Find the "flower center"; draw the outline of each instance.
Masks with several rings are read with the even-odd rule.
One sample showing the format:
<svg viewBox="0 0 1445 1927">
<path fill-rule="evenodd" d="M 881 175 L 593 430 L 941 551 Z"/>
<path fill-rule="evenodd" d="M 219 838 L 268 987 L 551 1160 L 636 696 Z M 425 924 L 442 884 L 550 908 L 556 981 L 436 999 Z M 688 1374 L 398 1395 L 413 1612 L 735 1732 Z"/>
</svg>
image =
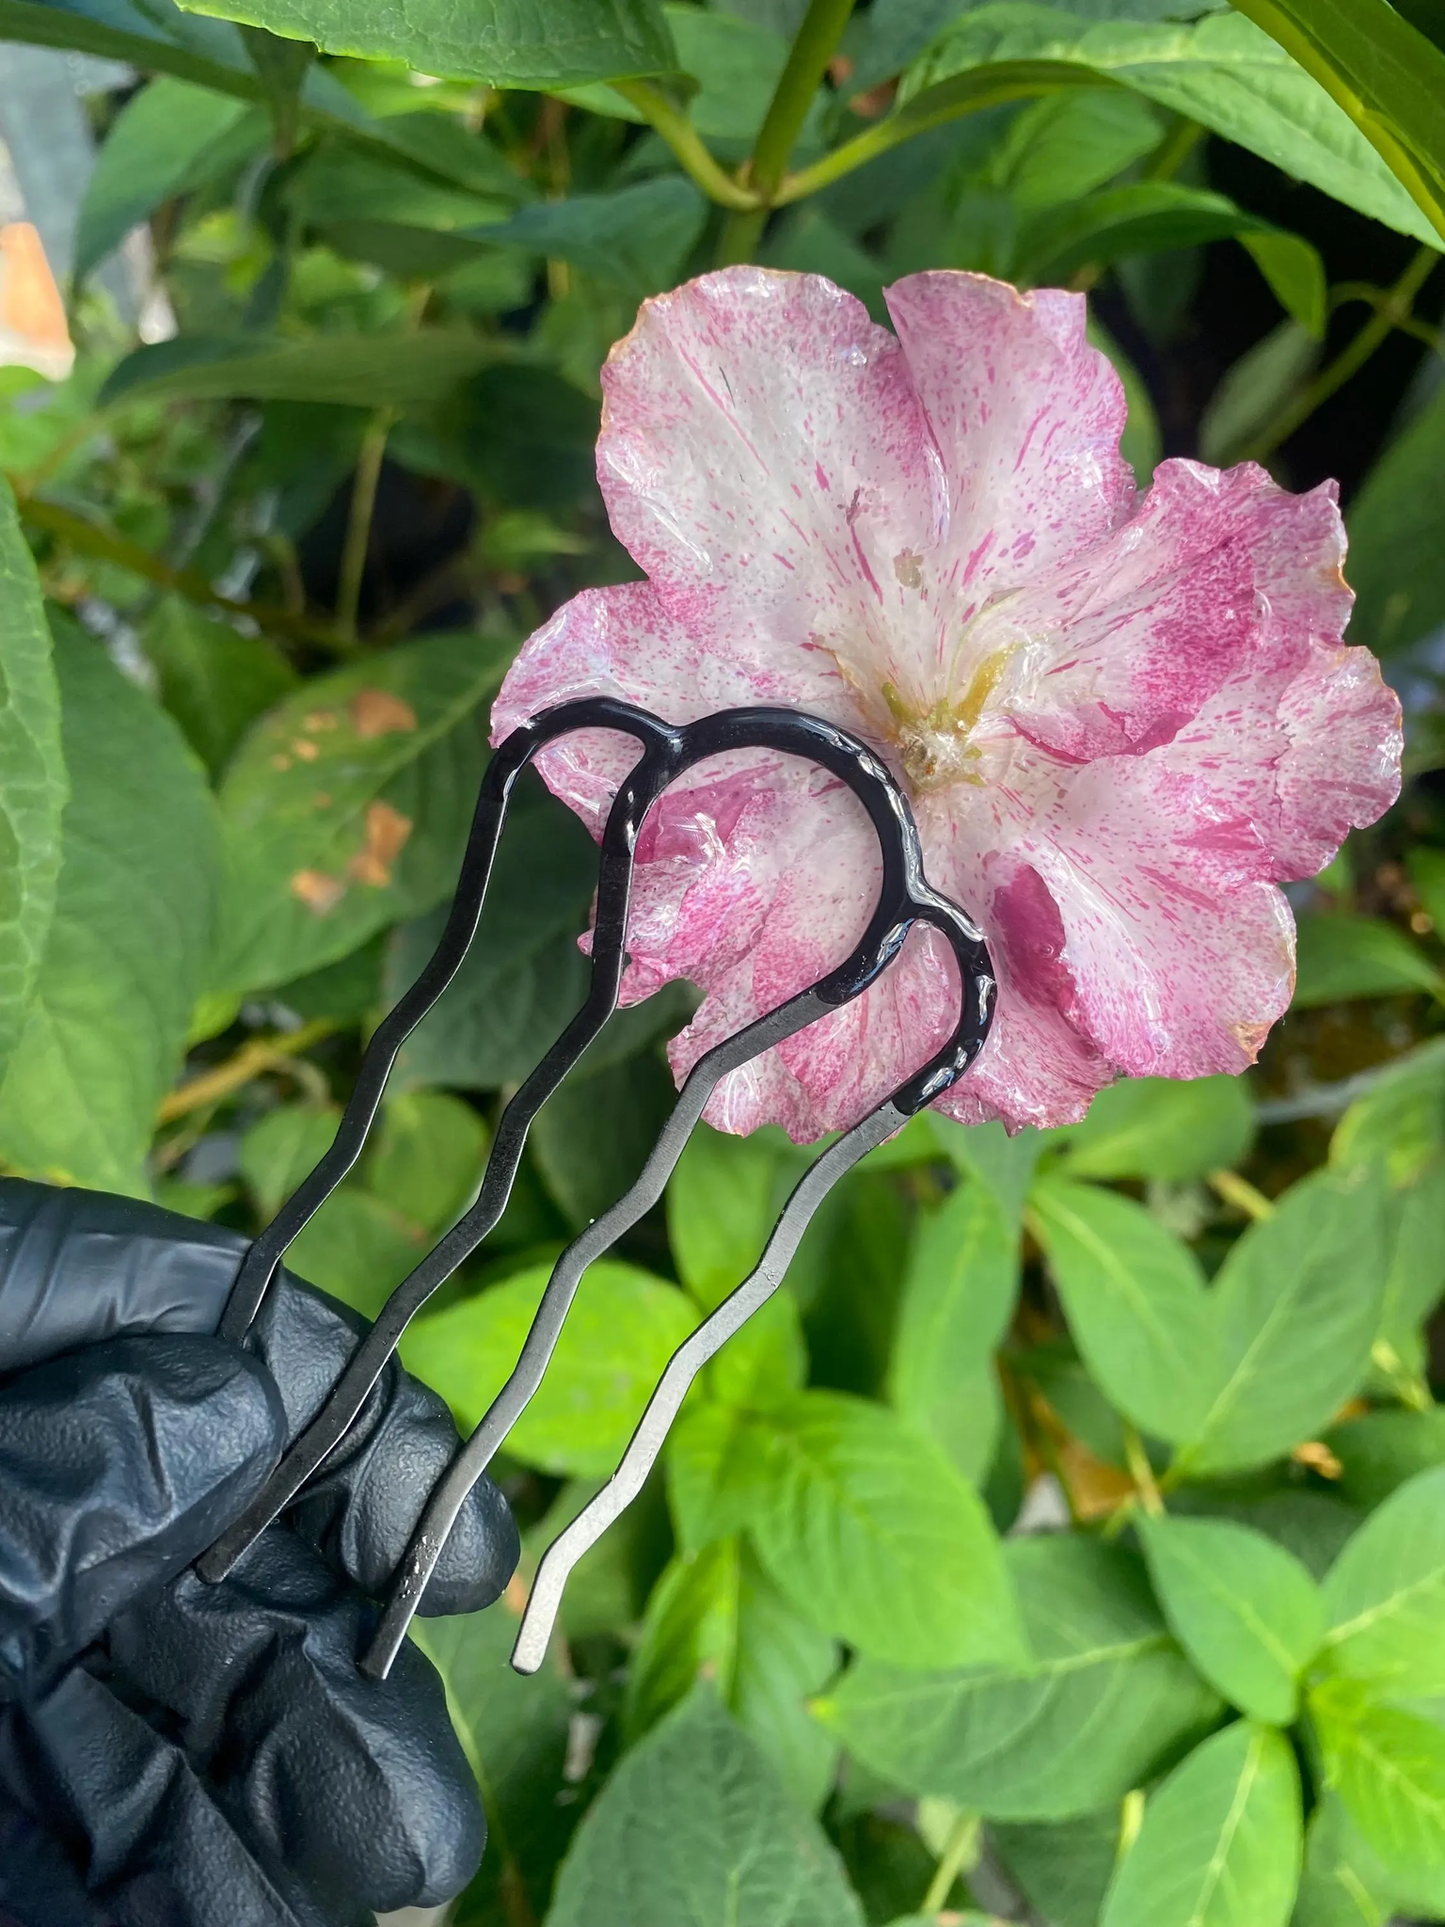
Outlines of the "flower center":
<svg viewBox="0 0 1445 1927">
<path fill-rule="evenodd" d="M 885 682 L 880 689 L 892 724 L 889 732 L 898 747 L 900 760 L 911 783 L 920 791 L 938 791 L 960 782 L 982 787 L 984 779 L 978 768 L 982 751 L 970 740 L 988 699 L 1000 681 L 1013 649 L 1005 646 L 991 653 L 978 665 L 962 695 L 958 699 L 940 698 L 926 708 L 910 703 L 892 682 Z"/>
</svg>

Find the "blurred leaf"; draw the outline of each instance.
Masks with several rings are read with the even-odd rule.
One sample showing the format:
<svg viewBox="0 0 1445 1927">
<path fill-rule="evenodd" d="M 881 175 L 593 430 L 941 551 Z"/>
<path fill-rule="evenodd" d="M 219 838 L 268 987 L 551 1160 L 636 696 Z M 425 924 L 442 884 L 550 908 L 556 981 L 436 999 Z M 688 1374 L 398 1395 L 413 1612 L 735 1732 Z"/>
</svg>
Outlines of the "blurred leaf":
<svg viewBox="0 0 1445 1927">
<path fill-rule="evenodd" d="M 1305 1009 L 1352 999 L 1421 990 L 1445 997 L 1445 981 L 1416 944 L 1396 926 L 1381 919 L 1316 914 L 1298 919 L 1298 973 L 1292 1008 Z"/>
<path fill-rule="evenodd" d="M 1445 1039 L 1436 1039 L 1407 1052 L 1381 1069 L 1372 1088 L 1348 1107 L 1335 1130 L 1330 1147 L 1330 1164 L 1347 1171 L 1381 1165 L 1396 1189 L 1413 1183 L 1445 1149 Z"/>
<path fill-rule="evenodd" d="M 290 179 L 286 200 L 310 221 L 322 225 L 360 220 L 447 232 L 502 222 L 522 196 L 516 191 L 521 183 L 503 167 L 479 189 L 464 189 L 390 158 L 361 151 L 334 138 L 315 149 Z M 475 143 L 481 153 L 492 153 L 489 143 L 480 140 Z"/>
<path fill-rule="evenodd" d="M 560 1872 L 546 1927 L 679 1927 L 741 1927 L 741 1922 L 767 1922 L 769 1927 L 863 1927 L 863 1915 L 834 1850 L 815 1823 L 795 1807 L 760 1749 L 728 1718 L 709 1689 L 702 1686 L 627 1755 L 589 1810 Z"/>
<path fill-rule="evenodd" d="M 1433 1407 L 1424 1413 L 1399 1410 L 1374 1410 L 1334 1427 L 1325 1434 L 1325 1441 L 1344 1467 L 1339 1487 L 1344 1497 L 1366 1510 L 1373 1510 L 1415 1474 L 1445 1463 L 1445 1407 Z"/>
<path fill-rule="evenodd" d="M 1288 315 L 1318 341 L 1323 339 L 1327 317 L 1327 276 L 1319 249 L 1301 236 L 1263 224 L 1251 230 L 1242 231 L 1239 238 Z"/>
<path fill-rule="evenodd" d="M 246 990 L 283 982 L 351 952 L 378 929 L 429 908 L 454 888 L 485 757 L 485 707 L 500 681 L 511 643 L 469 635 L 430 636 L 310 680 L 255 727 L 230 763 L 219 795 L 228 855 L 222 920 L 211 987 Z"/>
<path fill-rule="evenodd" d="M 1321 1170 L 1290 1187 L 1268 1219 L 1251 1225 L 1231 1249 L 1214 1283 L 1212 1311 L 1224 1347 L 1220 1375 L 1205 1389 L 1211 1392 L 1203 1421 L 1188 1431 L 1177 1463 L 1192 1476 L 1261 1465 L 1316 1434 L 1360 1385 L 1376 1330 L 1386 1277 L 1382 1187 L 1371 1172 L 1347 1177 Z"/>
<path fill-rule="evenodd" d="M 837 1664 L 833 1642 L 781 1596 L 745 1543 L 731 1537 L 694 1554 L 677 1554 L 653 1592 L 628 1678 L 626 1716 L 631 1733 L 637 1738 L 690 1693 L 699 1680 L 709 1680 L 726 1706 L 764 1752 L 799 1806 L 816 1808 L 831 1780 L 838 1744 L 806 1711 L 805 1698 L 824 1684 Z"/>
<path fill-rule="evenodd" d="M 1098 1927 L 1099 1910 L 1119 1854 L 1121 1813 L 1117 1806 L 1079 1819 L 1051 1824 L 992 1824 L 988 1833 L 1027 1899 L 1054 1927 Z"/>
<path fill-rule="evenodd" d="M 74 273 L 82 280 L 124 240 L 127 233 L 169 199 L 207 185 L 267 146 L 271 133 L 266 114 L 206 87 L 162 75 L 133 95 L 115 118 L 97 156 L 78 215 Z"/>
<path fill-rule="evenodd" d="M 60 875 L 35 993 L 0 1090 L 0 1156 L 14 1173 L 142 1196 L 149 1190 L 144 1166 L 158 1104 L 177 1076 L 212 934 L 216 899 L 217 839 L 214 810 L 203 776 L 171 719 L 114 667 L 99 644 L 59 617 L 54 626 L 63 747 L 72 787 L 61 823 Z M 26 720 L 44 746 L 43 668 L 20 655 L 17 682 L 29 710 Z"/>
<path fill-rule="evenodd" d="M 1019 1281 L 1018 1233 L 1007 1224 L 993 1195 L 977 1180 L 963 1182 L 942 1205 L 922 1217 L 914 1235 L 890 1369 L 889 1396 L 896 1409 L 940 1445 L 964 1476 L 981 1480 L 992 1458 L 993 1426 L 978 1426 L 976 1387 L 1012 1317 Z"/>
<path fill-rule="evenodd" d="M 709 1384 L 714 1398 L 743 1412 L 765 1413 L 787 1403 L 805 1384 L 808 1373 L 807 1349 L 797 1302 L 789 1292 L 781 1290 L 768 1299 L 724 1345 L 709 1368 Z"/>
<path fill-rule="evenodd" d="M 755 1423 L 756 1414 L 717 1401 L 685 1407 L 669 1434 L 665 1460 L 668 1495 L 678 1544 L 685 1551 L 693 1551 L 745 1528 L 768 1502 L 773 1437 L 767 1428 Z"/>
<path fill-rule="evenodd" d="M 1384 655 L 1401 651 L 1435 631 L 1445 619 L 1445 509 L 1440 480 L 1445 470 L 1445 390 L 1443 386 L 1399 435 L 1388 444 L 1351 504 L 1349 519 L 1349 578 L 1357 597 L 1350 627 L 1350 638 Z"/>
<path fill-rule="evenodd" d="M 1323 1641 L 1326 1622 L 1323 1602 L 1311 1575 L 1291 1554 L 1258 1532 L 1225 1520 L 1138 1515 L 1136 1525 L 1160 1602 L 1172 1629 L 1203 1676 L 1246 1715 L 1280 1726 L 1290 1725 L 1298 1711 L 1298 1681 Z"/>
<path fill-rule="evenodd" d="M 814 202 L 810 201 L 784 215 L 768 235 L 764 250 L 765 265 L 795 272 L 821 274 L 865 303 L 874 319 L 886 325 L 887 313 L 883 298 L 884 268 L 854 239 L 831 220 Z"/>
<path fill-rule="evenodd" d="M 36 989 L 55 908 L 61 859 L 62 817 L 69 787 L 62 744 L 61 705 L 49 628 L 31 555 L 18 522 L 9 486 L 0 484 L 0 697 L 0 937 L 0 1078 L 21 1036 Z"/>
<path fill-rule="evenodd" d="M 1108 86 L 1049 95 L 1024 106 L 1013 116 L 996 151 L 982 171 L 984 179 L 1005 191 L 1025 214 L 1083 200 L 1134 163 L 1144 160 L 1157 146 L 1164 132 L 1164 117 L 1143 97 Z"/>
<path fill-rule="evenodd" d="M 276 987 L 270 1000 L 289 1009 L 302 1019 L 325 1018 L 341 1024 L 363 1021 L 382 1006 L 383 941 L 380 934 L 333 963 Z M 400 1087 L 394 1075 L 393 1089 Z"/>
<path fill-rule="evenodd" d="M 1138 369 L 1092 312 L 1088 326 L 1088 339 L 1108 356 L 1124 388 L 1127 412 L 1124 431 L 1120 443 L 1120 454 L 1133 470 L 1139 487 L 1146 487 L 1163 453 L 1162 433 L 1152 396 Z"/>
<path fill-rule="evenodd" d="M 1204 1422 L 1218 1370 L 1218 1330 L 1198 1262 L 1191 1251 L 1132 1199 L 1052 1176 L 1035 1187 L 1030 1206 L 1075 1339 L 1091 1371 L 1116 1408 L 1156 1437 L 1178 1440 L 1195 1436 Z"/>
<path fill-rule="evenodd" d="M 573 1700 L 566 1674 L 555 1651 L 535 1677 L 519 1676 L 508 1663 L 519 1621 L 506 1603 L 500 1602 L 484 1612 L 414 1620 L 410 1635 L 442 1675 L 449 1714 L 479 1784 L 488 1824 L 487 1848 L 481 1870 L 453 1911 L 454 1927 L 508 1927 L 524 1905 L 533 1919 L 541 1919 L 556 1865 L 570 1836 L 573 1810 L 563 1803 L 564 1773 Z"/>
<path fill-rule="evenodd" d="M 385 1102 L 362 1168 L 365 1188 L 414 1223 L 435 1234 L 447 1230 L 470 1204 L 479 1186 L 487 1148 L 487 1130 L 472 1106 L 437 1090 L 392 1094 Z"/>
<path fill-rule="evenodd" d="M 915 1794 L 940 1793 L 989 1818 L 1051 1821 L 1090 1813 L 1151 1777 L 1217 1717 L 1219 1702 L 1179 1653 L 1154 1605 L 1140 1561 L 1120 1550 L 1077 1537 L 1046 1535 L 1010 1541 L 1007 1551 L 1034 1657 L 1020 1666 L 939 1673 L 866 1662 L 854 1666 L 818 1709 L 851 1752 L 893 1785 Z"/>
<path fill-rule="evenodd" d="M 658 1052 L 647 1048 L 621 1061 L 610 1061 L 590 1073 L 586 1061 L 545 1105 L 531 1129 L 532 1152 L 550 1193 L 567 1217 L 579 1230 L 607 1209 L 636 1181 L 674 1104 L 676 1094 L 668 1071 Z"/>
<path fill-rule="evenodd" d="M 551 369 L 500 361 L 481 370 L 450 397 L 437 428 L 454 450 L 459 467 L 483 494 L 512 509 L 562 511 L 596 495 L 594 446 L 598 430 L 598 404 Z"/>
<path fill-rule="evenodd" d="M 1325 1581 L 1325 1600 L 1331 1621 L 1325 1649 L 1333 1672 L 1366 1685 L 1372 1693 L 1423 1697 L 1445 1694 L 1445 1469 L 1437 1466 L 1406 1481 L 1375 1511 L 1345 1547 Z"/>
<path fill-rule="evenodd" d="M 1387 1927 L 1392 1909 L 1384 1893 L 1377 1891 L 1374 1880 L 1377 1864 L 1351 1826 L 1337 1797 L 1329 1794 L 1316 1808 L 1306 1834 L 1304 1866 L 1291 1927 Z"/>
<path fill-rule="evenodd" d="M 0 7 L 0 35 L 23 44 L 72 49 L 181 76 L 204 86 L 249 96 L 259 90 L 239 32 L 228 22 L 190 19 L 168 0 L 146 0 L 144 7 L 127 0 L 4 0 Z"/>
<path fill-rule="evenodd" d="M 1016 94 L 1020 82 L 1035 76 L 1040 93 L 1062 85 L 1096 85 L 1113 80 L 1204 126 L 1363 213 L 1433 246 L 1439 238 L 1425 214 L 1343 109 L 1254 23 L 1230 12 L 1208 16 L 1193 26 L 1123 20 L 1095 24 L 1056 8 L 985 6 L 963 14 L 903 77 L 896 112 L 922 124 L 1011 82 Z"/>
<path fill-rule="evenodd" d="M 1399 1884 L 1415 1910 L 1434 1912 L 1445 1906 L 1445 1730 L 1433 1721 L 1399 1708 L 1370 1702 L 1352 1681 L 1327 1681 L 1311 1695 L 1311 1712 L 1323 1757 L 1326 1784 L 1335 1791 L 1365 1843 Z"/>
<path fill-rule="evenodd" d="M 452 329 L 426 329 L 407 334 L 322 334 L 295 340 L 265 340 L 250 336 L 212 336 L 196 333 L 136 349 L 116 366 L 101 390 L 100 405 L 109 407 L 121 399 L 182 400 L 276 399 L 371 408 L 415 406 L 438 400 L 495 356 L 497 350 L 480 337 Z"/>
<path fill-rule="evenodd" d="M 1138 1178 L 1177 1182 L 1206 1175 L 1212 1170 L 1233 1167 L 1247 1155 L 1255 1132 L 1253 1106 L 1243 1078 L 1219 1076 L 1184 1081 L 1160 1078 L 1125 1078 L 1098 1092 L 1083 1123 L 1067 1130 L 1062 1168 L 1070 1177 L 1101 1179 Z"/>
<path fill-rule="evenodd" d="M 463 20 L 441 0 L 419 0 L 403 14 L 361 14 L 335 0 L 244 0 L 244 15 L 236 11 L 236 0 L 227 0 L 228 14 L 286 37 L 309 40 L 328 53 L 399 59 L 427 74 L 484 80 L 497 86 L 544 89 L 618 77 L 665 73 L 676 67 L 676 56 L 654 0 L 474 0 Z M 218 6 L 193 4 L 187 11 L 219 14 Z"/>
<path fill-rule="evenodd" d="M 1445 56 L 1423 35 L 1415 31 L 1397 9 L 1379 0 L 1244 0 L 1239 9 L 1274 36 L 1346 111 L 1434 224 L 1435 233 L 1420 236 L 1438 247 L 1445 230 Z"/>
<path fill-rule="evenodd" d="M 1377 1337 L 1403 1358 L 1416 1342 L 1421 1327 L 1445 1292 L 1445 1244 L 1439 1232 L 1445 1221 L 1445 1158 L 1439 1158 L 1405 1189 L 1390 1200 L 1387 1209 L 1389 1261 Z"/>
<path fill-rule="evenodd" d="M 1016 267 L 1021 280 L 1059 286 L 1085 264 L 1105 266 L 1126 255 L 1166 251 L 1242 236 L 1265 225 L 1223 195 L 1172 182 L 1140 181 L 1113 186 L 1039 210 L 1021 226 Z"/>
<path fill-rule="evenodd" d="M 1297 319 L 1289 318 L 1249 349 L 1225 372 L 1200 419 L 1199 440 L 1201 458 L 1219 465 L 1231 464 L 1258 435 L 1265 431 L 1311 375 L 1320 356 L 1320 343 Z"/>
<path fill-rule="evenodd" d="M 263 636 L 245 634 L 227 623 L 208 616 L 175 595 L 159 600 L 141 630 L 141 646 L 157 673 L 161 699 L 214 779 L 251 723 L 295 687 L 296 674 L 282 655 Z"/>
<path fill-rule="evenodd" d="M 332 1145 L 341 1114 L 339 1106 L 298 1103 L 277 1105 L 248 1128 L 242 1137 L 239 1155 L 240 1169 L 255 1198 L 257 1210 L 265 1221 L 272 1218 Z"/>
<path fill-rule="evenodd" d="M 688 181 L 674 174 L 606 193 L 586 194 L 522 209 L 486 238 L 569 262 L 640 297 L 670 286 L 677 280 L 701 232 L 708 208 L 700 192 Z"/>
<path fill-rule="evenodd" d="M 1101 1914 L 1101 1927 L 1287 1927 L 1295 1895 L 1303 1849 L 1299 1775 L 1291 1749 L 1281 1733 L 1241 1720 L 1201 1744 L 1149 1798 L 1139 1835 L 1122 1860 Z"/>
<path fill-rule="evenodd" d="M 422 1229 L 380 1199 L 345 1184 L 327 1199 L 289 1247 L 285 1261 L 290 1270 L 374 1321 L 392 1290 L 406 1278 L 428 1251 L 431 1240 Z"/>
<path fill-rule="evenodd" d="M 915 1665 L 982 1664 L 1013 1657 L 1021 1648 L 1017 1617 L 993 1528 L 979 1498 L 939 1451 L 884 1408 L 843 1394 L 811 1390 L 753 1423 L 766 1436 L 770 1475 L 749 1525 L 768 1571 L 799 1610 L 864 1653 Z"/>
<path fill-rule="evenodd" d="M 991 1190 L 1009 1221 L 1017 1221 L 1033 1178 L 1034 1169 L 1049 1141 L 1044 1133 L 1028 1125 L 1011 1137 L 997 1121 L 971 1126 L 960 1125 L 935 1110 L 923 1114 L 934 1133 L 944 1156 L 961 1172 L 973 1176 Z"/>
<path fill-rule="evenodd" d="M 705 1310 L 713 1310 L 746 1277 L 757 1261 L 777 1213 L 780 1150 L 773 1132 L 741 1137 L 717 1131 L 704 1123 L 694 1128 L 667 1189 L 666 1204 L 670 1243 L 681 1280 Z"/>
<path fill-rule="evenodd" d="M 585 1273 L 541 1388 L 507 1440 L 510 1455 L 552 1473 L 591 1475 L 612 1472 L 668 1359 L 693 1326 L 688 1300 L 675 1288 L 632 1266 L 601 1260 Z M 551 1271 L 546 1265 L 530 1268 L 485 1291 L 415 1321 L 402 1343 L 403 1363 L 447 1399 L 465 1432 L 475 1428 L 513 1369 Z"/>
</svg>

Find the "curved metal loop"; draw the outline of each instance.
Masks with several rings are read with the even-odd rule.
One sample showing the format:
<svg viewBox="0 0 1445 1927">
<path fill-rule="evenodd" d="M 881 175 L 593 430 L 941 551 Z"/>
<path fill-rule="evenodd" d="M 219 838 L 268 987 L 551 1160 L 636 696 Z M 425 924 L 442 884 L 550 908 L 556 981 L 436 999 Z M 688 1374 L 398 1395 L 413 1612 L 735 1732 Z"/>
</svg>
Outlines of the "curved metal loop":
<svg viewBox="0 0 1445 1927">
<path fill-rule="evenodd" d="M 537 1387 L 584 1269 L 655 1203 L 713 1089 L 724 1075 L 863 992 L 898 954 L 915 921 L 936 927 L 956 956 L 961 982 L 961 1013 L 950 1040 L 864 1124 L 892 1112 L 884 1137 L 954 1082 L 981 1048 L 991 1019 L 993 982 L 982 935 L 967 914 L 928 887 L 908 801 L 881 760 L 852 734 L 816 717 L 773 707 L 737 708 L 676 728 L 629 704 L 603 697 L 559 705 L 505 739 L 484 778 L 452 913 L 435 952 L 411 988 L 374 1034 L 333 1146 L 255 1244 L 241 1267 L 222 1330 L 235 1338 L 249 1330 L 286 1248 L 360 1156 L 399 1047 L 455 976 L 474 938 L 516 777 L 546 744 L 577 729 L 614 729 L 635 737 L 644 753 L 619 788 L 604 831 L 590 985 L 585 1004 L 503 1111 L 476 1204 L 397 1288 L 318 1413 L 299 1435 L 257 1498 L 197 1564 L 202 1577 L 219 1580 L 343 1439 L 415 1312 L 494 1227 L 506 1205 L 532 1119 L 617 1007 L 636 840 L 649 809 L 683 770 L 729 750 L 767 748 L 814 762 L 845 782 L 862 801 L 878 836 L 883 872 L 877 903 L 862 938 L 848 958 L 813 986 L 708 1052 L 693 1069 L 644 1172 L 624 1198 L 576 1239 L 559 1260 L 511 1380 L 434 1491 L 394 1584 L 391 1602 L 364 1666 L 375 1675 L 386 1673 L 462 1503 Z"/>
</svg>

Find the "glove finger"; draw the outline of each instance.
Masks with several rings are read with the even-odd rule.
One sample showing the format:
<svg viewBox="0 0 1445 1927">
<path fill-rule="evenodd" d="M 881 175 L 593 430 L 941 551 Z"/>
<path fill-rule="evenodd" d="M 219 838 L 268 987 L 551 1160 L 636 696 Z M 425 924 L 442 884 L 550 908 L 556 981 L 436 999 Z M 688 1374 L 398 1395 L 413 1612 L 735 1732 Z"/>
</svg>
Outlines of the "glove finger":
<svg viewBox="0 0 1445 1927">
<path fill-rule="evenodd" d="M 360 1927 L 367 1916 L 324 1907 L 281 1867 L 263 1868 L 177 1747 L 154 1730 L 141 1713 L 118 1700 L 103 1680 L 78 1664 L 57 1675 L 23 1708 L 37 1804 L 76 1867 L 84 1869 L 85 1887 L 107 1927 L 319 1927 Z"/>
<path fill-rule="evenodd" d="M 135 1594 L 172 1576 L 197 1555 L 258 1488 L 284 1442 L 284 1415 L 270 1376 L 257 1362 L 215 1338 L 194 1337 L 125 1337 L 35 1366 L 0 1388 L 0 1686 L 80 1651 Z"/>
<path fill-rule="evenodd" d="M 247 1242 L 233 1231 L 191 1220 L 138 1200 L 73 1188 L 57 1188 L 16 1179 L 2 1179 L 0 1193 L 0 1370 L 14 1371 L 55 1355 L 129 1332 L 214 1333 Z"/>
<path fill-rule="evenodd" d="M 263 1861 L 290 1865 L 321 1895 L 336 1893 L 379 1912 L 446 1901 L 467 1885 L 479 1862 L 486 1833 L 472 1774 L 449 1721 L 442 1682 L 420 1652 L 408 1645 L 385 1683 L 363 1680 L 355 1663 L 373 1617 L 366 1603 L 288 1530 L 272 1527 L 221 1585 L 209 1587 L 190 1573 L 115 1622 L 108 1645 L 120 1676 L 175 1715 L 182 1740 L 229 1816 Z"/>
<path fill-rule="evenodd" d="M 288 1522 L 335 1567 L 366 1592 L 378 1596 L 387 1588 L 429 1494 L 458 1449 L 457 1431 L 443 1400 L 392 1361 L 344 1441 L 318 1471 L 288 1515 Z M 366 1328 L 365 1322 L 310 1286 L 284 1273 L 256 1322 L 255 1346 L 278 1383 L 294 1434 L 314 1415 Z M 482 1479 L 463 1508 L 421 1604 L 423 1614 L 475 1611 L 492 1603 L 503 1590 L 521 1556 L 518 1535 L 505 1499 L 491 1479 Z"/>
</svg>

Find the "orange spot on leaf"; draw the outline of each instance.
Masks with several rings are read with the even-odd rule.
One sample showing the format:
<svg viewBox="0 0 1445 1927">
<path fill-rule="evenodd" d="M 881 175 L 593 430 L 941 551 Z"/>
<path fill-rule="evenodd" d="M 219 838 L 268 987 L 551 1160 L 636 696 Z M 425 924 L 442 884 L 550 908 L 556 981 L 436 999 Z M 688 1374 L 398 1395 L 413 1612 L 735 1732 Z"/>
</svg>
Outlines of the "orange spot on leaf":
<svg viewBox="0 0 1445 1927">
<path fill-rule="evenodd" d="M 358 690 L 349 704 L 352 723 L 357 735 L 366 741 L 388 733 L 408 732 L 417 729 L 417 719 L 414 709 L 401 698 L 390 692 L 372 688 Z"/>
<path fill-rule="evenodd" d="M 307 869 L 293 874 L 290 883 L 291 893 L 317 916 L 324 916 L 336 907 L 346 892 L 347 885 L 345 880 L 320 871 Z"/>
<path fill-rule="evenodd" d="M 357 882 L 375 887 L 384 887 L 390 883 L 392 866 L 411 833 L 412 821 L 384 801 L 378 800 L 369 805 L 365 817 L 365 839 L 362 848 L 348 866 L 348 875 Z"/>
<path fill-rule="evenodd" d="M 305 737 L 296 739 L 291 746 L 294 755 L 301 760 L 308 762 L 316 761 L 320 753 L 318 746 Z"/>
</svg>

